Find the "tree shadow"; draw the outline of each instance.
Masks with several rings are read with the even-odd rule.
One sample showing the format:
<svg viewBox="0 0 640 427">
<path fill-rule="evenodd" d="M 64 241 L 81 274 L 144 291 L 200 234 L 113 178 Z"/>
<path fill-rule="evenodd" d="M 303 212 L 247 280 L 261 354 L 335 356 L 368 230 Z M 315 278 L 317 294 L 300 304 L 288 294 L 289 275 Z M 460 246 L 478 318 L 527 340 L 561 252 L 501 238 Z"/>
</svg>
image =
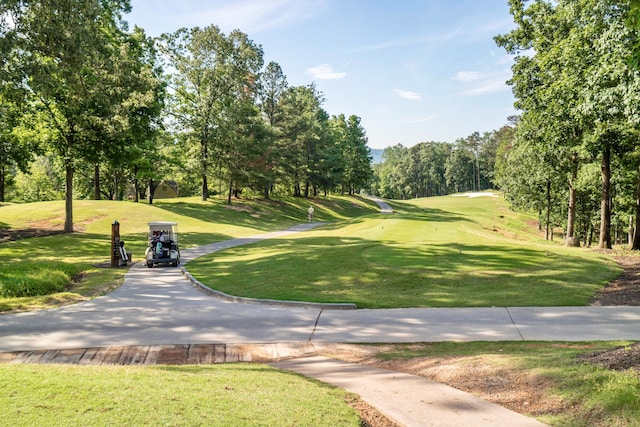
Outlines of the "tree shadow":
<svg viewBox="0 0 640 427">
<path fill-rule="evenodd" d="M 276 239 L 262 242 L 252 247 L 243 247 L 228 257 L 219 253 L 214 257 L 206 256 L 189 264 L 189 271 L 206 285 L 230 294 L 246 297 L 317 302 L 353 302 L 360 308 L 428 307 L 443 306 L 490 306 L 565 305 L 587 304 L 592 292 L 602 284 L 603 279 L 614 274 L 613 270 L 604 268 L 602 262 L 576 257 L 555 255 L 544 249 L 539 250 L 523 247 L 492 245 L 447 244 L 407 246 L 385 244 L 361 238 L 309 237 L 294 240 Z M 600 271 L 601 277 L 592 274 L 585 277 L 585 272 Z"/>
<path fill-rule="evenodd" d="M 462 221 L 474 223 L 477 223 L 468 217 L 444 210 L 435 208 L 423 208 L 407 203 L 397 201 L 388 202 L 395 211 L 387 215 L 416 220 L 421 220 L 435 222 L 451 222 Z"/>
</svg>

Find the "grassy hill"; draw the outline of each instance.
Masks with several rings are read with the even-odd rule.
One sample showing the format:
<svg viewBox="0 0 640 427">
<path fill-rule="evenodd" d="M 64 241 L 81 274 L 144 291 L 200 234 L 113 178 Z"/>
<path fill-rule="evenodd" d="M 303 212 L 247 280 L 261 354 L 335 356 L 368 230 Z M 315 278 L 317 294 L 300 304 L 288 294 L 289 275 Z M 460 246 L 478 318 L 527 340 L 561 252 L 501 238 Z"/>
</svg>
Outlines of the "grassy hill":
<svg viewBox="0 0 640 427">
<path fill-rule="evenodd" d="M 270 240 L 246 247 L 240 247 L 200 258 L 189 264 L 189 271 L 202 282 L 215 289 L 235 295 L 260 298 L 325 302 L 352 302 L 363 308 L 495 306 L 539 306 L 586 305 L 597 291 L 621 271 L 608 257 L 590 250 L 569 248 L 542 240 L 529 217 L 510 212 L 500 197 L 473 198 L 449 196 L 391 202 L 395 213 L 362 216 L 328 226 L 284 240 Z"/>
<path fill-rule="evenodd" d="M 275 240 L 229 250 L 191 262 L 188 269 L 204 283 L 229 293 L 253 297 L 331 302 L 354 302 L 363 307 L 530 305 L 586 305 L 594 293 L 620 271 L 607 257 L 589 250 L 569 248 L 543 241 L 532 226 L 530 218 L 509 211 L 501 198 L 444 197 L 391 202 L 396 212 L 381 215 L 376 205 L 367 199 L 331 196 L 314 199 L 240 200 L 228 207 L 221 198 L 203 202 L 193 198 L 162 200 L 152 206 L 142 203 L 106 201 L 75 201 L 74 216 L 77 233 L 19 240 L 0 244 L 0 254 L 6 262 L 0 266 L 0 310 L 39 307 L 80 300 L 106 292 L 120 283 L 125 270 L 105 268 L 109 260 L 111 223 L 118 219 L 122 237 L 136 262 L 145 254 L 147 221 L 169 220 L 179 222 L 181 248 L 282 229 L 305 221 L 308 204 L 314 204 L 317 220 L 329 223 L 315 230 L 286 240 Z M 0 227 L 14 231 L 33 228 L 61 230 L 63 223 L 63 201 L 0 206 Z M 224 273 L 224 283 L 218 279 Z"/>
<path fill-rule="evenodd" d="M 334 222 L 377 211 L 375 203 L 364 199 L 332 196 L 327 198 L 309 199 L 286 198 L 277 201 L 239 200 L 229 207 L 223 199 L 214 199 L 204 202 L 194 198 L 171 199 L 158 201 L 153 205 L 123 201 L 74 201 L 75 233 L 68 235 L 57 234 L 0 243 L 0 256 L 5 262 L 0 265 L 0 311 L 37 308 L 81 300 L 106 292 L 121 283 L 125 269 L 104 268 L 110 259 L 110 241 L 111 225 L 116 219 L 120 224 L 121 237 L 127 250 L 132 253 L 134 262 L 143 258 L 147 242 L 147 221 L 178 221 L 181 248 L 282 229 L 305 221 L 308 204 L 314 204 L 317 220 Z M 0 206 L 0 228 L 7 234 L 36 229 L 42 232 L 61 232 L 64 222 L 64 201 L 55 201 L 24 204 L 12 204 Z"/>
</svg>

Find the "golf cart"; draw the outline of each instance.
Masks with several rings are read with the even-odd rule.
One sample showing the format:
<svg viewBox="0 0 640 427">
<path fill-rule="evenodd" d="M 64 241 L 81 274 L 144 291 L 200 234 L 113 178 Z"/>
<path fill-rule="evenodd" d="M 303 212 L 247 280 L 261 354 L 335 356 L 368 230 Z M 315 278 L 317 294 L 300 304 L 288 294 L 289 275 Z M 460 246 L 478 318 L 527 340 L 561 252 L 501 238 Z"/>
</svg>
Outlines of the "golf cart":
<svg viewBox="0 0 640 427">
<path fill-rule="evenodd" d="M 148 244 L 145 255 L 145 263 L 147 267 L 151 268 L 156 264 L 170 264 L 175 267 L 180 263 L 180 255 L 178 241 L 177 222 L 148 222 L 149 229 Z"/>
</svg>

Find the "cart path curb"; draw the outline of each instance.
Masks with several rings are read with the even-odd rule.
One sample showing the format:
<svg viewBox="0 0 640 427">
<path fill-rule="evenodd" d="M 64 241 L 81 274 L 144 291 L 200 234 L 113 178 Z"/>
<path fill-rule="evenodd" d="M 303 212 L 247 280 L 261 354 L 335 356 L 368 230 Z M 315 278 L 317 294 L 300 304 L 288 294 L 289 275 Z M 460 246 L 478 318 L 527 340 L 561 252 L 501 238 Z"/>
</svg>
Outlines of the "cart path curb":
<svg viewBox="0 0 640 427">
<path fill-rule="evenodd" d="M 223 301 L 235 303 L 254 304 L 294 308 L 293 307 L 317 309 L 346 310 L 352 310 L 357 309 L 357 305 L 352 303 L 318 303 L 298 301 L 294 301 L 263 299 L 235 296 L 208 287 L 199 281 L 183 266 L 181 269 L 183 276 L 195 286 L 204 292 Z M 285 236 L 296 233 L 310 230 L 326 223 L 320 222 L 314 222 L 298 225 L 284 230 L 242 238 L 233 239 L 192 248 L 181 251 L 181 259 L 185 260 L 185 264 L 199 257 L 234 247 L 255 243 L 263 240 Z"/>
<path fill-rule="evenodd" d="M 296 307 L 315 309 L 352 310 L 357 309 L 357 305 L 352 303 L 317 303 L 297 301 L 262 299 L 253 298 L 230 295 L 218 290 L 212 289 L 203 284 L 192 276 L 183 266 L 181 269 L 183 274 L 187 280 L 204 292 L 223 301 L 235 303 L 254 304 L 287 307 L 291 308 Z"/>
</svg>

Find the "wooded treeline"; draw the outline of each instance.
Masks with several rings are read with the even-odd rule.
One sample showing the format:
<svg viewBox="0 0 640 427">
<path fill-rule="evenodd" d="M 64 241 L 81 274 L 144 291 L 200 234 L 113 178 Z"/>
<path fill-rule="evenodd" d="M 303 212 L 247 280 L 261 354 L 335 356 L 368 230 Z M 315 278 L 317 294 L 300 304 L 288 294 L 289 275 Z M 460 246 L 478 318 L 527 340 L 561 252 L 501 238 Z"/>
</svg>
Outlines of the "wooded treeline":
<svg viewBox="0 0 640 427">
<path fill-rule="evenodd" d="M 494 37 L 497 44 L 514 56 L 512 87 L 520 114 L 498 131 L 472 134 L 453 143 L 424 142 L 408 148 L 397 145 L 385 149 L 382 163 L 372 171 L 366 133 L 358 116 L 330 115 L 322 108 L 324 97 L 313 84 L 291 87 L 278 63 L 264 64 L 262 47 L 237 30 L 225 35 L 216 27 L 184 29 L 151 40 L 140 28 L 129 29 L 122 17 L 130 10 L 129 0 L 5 0 L 0 3 L 0 201 L 66 200 L 65 231 L 73 231 L 73 198 L 122 198 L 133 187 L 133 198 L 150 197 L 161 179 L 177 180 L 182 195 L 224 193 L 229 201 L 245 190 L 269 198 L 275 191 L 304 196 L 333 191 L 353 194 L 361 189 L 393 200 L 496 188 L 501 189 L 513 208 L 538 212 L 549 239 L 556 230 L 572 245 L 597 243 L 604 249 L 630 235 L 634 249 L 640 249 L 640 77 L 640 0 L 507 0 L 516 26 L 508 33 Z"/>
<path fill-rule="evenodd" d="M 548 237 L 554 227 L 560 227 L 568 245 L 588 244 L 596 237 L 600 248 L 610 248 L 615 240 L 624 241 L 628 233 L 636 250 L 640 248 L 640 156 L 638 140 L 640 120 L 640 73 L 633 60 L 634 47 L 638 41 L 638 28 L 630 23 L 629 1 L 615 0 L 586 0 L 532 1 L 510 0 L 509 5 L 516 27 L 510 32 L 495 38 L 498 45 L 514 56 L 513 76 L 510 82 L 516 97 L 516 106 L 521 111 L 513 143 L 501 148 L 497 162 L 496 181 L 514 207 L 538 210 L 544 219 Z"/>
<path fill-rule="evenodd" d="M 242 191 L 256 191 L 267 199 L 275 190 L 305 197 L 330 190 L 354 194 L 372 177 L 366 133 L 358 116 L 330 116 L 322 107 L 324 96 L 313 84 L 290 87 L 280 66 L 274 62 L 264 65 L 262 48 L 237 29 L 226 35 L 214 25 L 202 28 L 183 29 L 152 40 L 139 28 L 130 29 L 123 17 L 130 9 L 129 0 L 4 0 L 0 6 L 0 202 L 66 199 L 65 232 L 73 231 L 73 198 L 121 199 L 133 188 L 133 198 L 146 197 L 152 202 L 153 191 L 163 178 L 177 181 L 182 195 L 200 194 L 206 200 L 213 191 L 224 191 L 230 201 Z"/>
<path fill-rule="evenodd" d="M 382 163 L 374 165 L 374 177 L 368 189 L 371 193 L 385 198 L 398 199 L 438 196 L 461 192 L 478 191 L 495 188 L 495 162 L 499 147 L 511 144 L 516 118 L 511 122 L 500 129 L 482 134 L 475 132 L 465 138 L 460 138 L 454 144 L 443 142 L 423 142 L 411 147 L 396 145 L 385 149 L 382 155 Z"/>
<path fill-rule="evenodd" d="M 510 81 L 520 114 L 501 130 L 483 135 L 474 134 L 453 144 L 422 143 L 410 148 L 396 146 L 386 150 L 372 190 L 385 197 L 402 198 L 447 194 L 452 192 L 490 188 L 500 188 L 513 208 L 537 212 L 548 239 L 559 232 L 569 245 L 589 245 L 596 239 L 600 248 L 611 248 L 613 243 L 630 241 L 633 249 L 640 249 L 640 148 L 638 142 L 640 126 L 640 1 L 606 0 L 509 0 L 510 11 L 516 25 L 512 32 L 494 37 L 496 43 L 514 56 L 513 76 Z"/>
</svg>

